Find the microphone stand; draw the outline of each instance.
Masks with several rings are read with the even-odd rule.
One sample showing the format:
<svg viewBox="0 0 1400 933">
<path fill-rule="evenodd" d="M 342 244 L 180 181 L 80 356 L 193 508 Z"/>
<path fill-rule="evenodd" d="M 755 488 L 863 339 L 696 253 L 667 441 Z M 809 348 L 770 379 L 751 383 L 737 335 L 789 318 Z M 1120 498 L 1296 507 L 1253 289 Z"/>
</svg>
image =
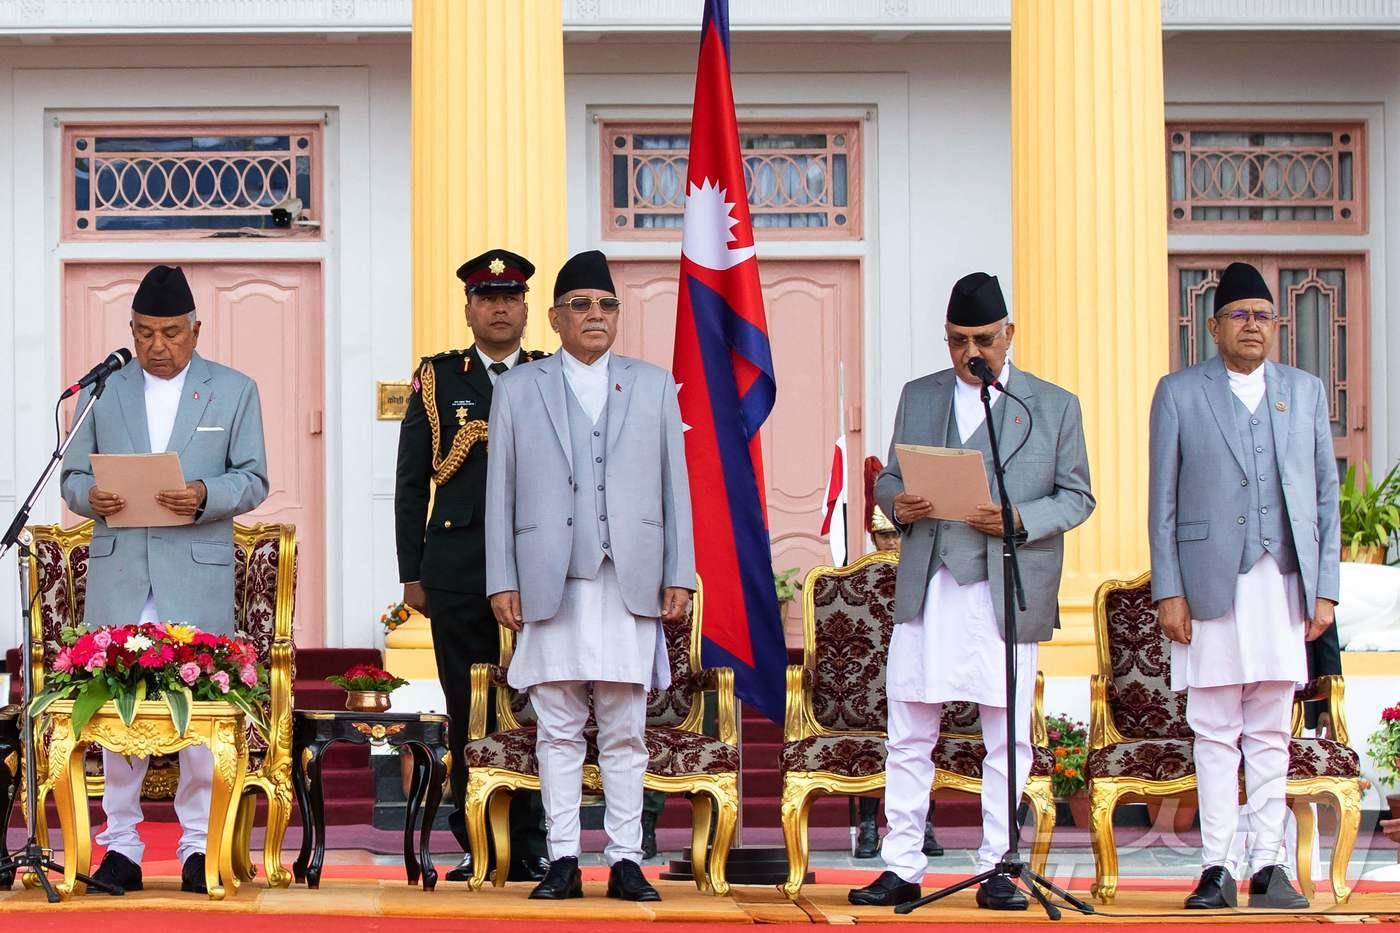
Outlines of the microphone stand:
<svg viewBox="0 0 1400 933">
<path fill-rule="evenodd" d="M 48 877 L 48 871 L 64 874 L 65 868 L 54 860 L 52 848 L 43 848 L 38 841 L 38 787 L 35 743 L 37 735 L 29 710 L 35 696 L 32 669 L 34 656 L 30 570 L 32 535 L 25 527 L 34 503 L 59 466 L 79 427 L 89 417 L 96 402 L 105 388 L 105 376 L 94 384 L 93 393 L 79 414 L 67 436 L 60 438 L 48 464 L 24 501 L 0 542 L 0 559 L 18 544 L 18 566 L 21 598 L 23 699 L 20 722 L 24 754 L 27 840 L 23 847 L 0 865 L 0 877 L 10 876 L 20 868 L 43 889 L 49 903 L 59 903 L 61 898 Z M 112 895 L 121 895 L 125 892 L 79 872 L 75 879 L 92 890 Z"/>
<path fill-rule="evenodd" d="M 1006 766 L 1008 778 L 1007 817 L 1009 848 L 995 867 L 912 901 L 895 906 L 895 913 L 905 914 L 945 897 L 996 877 L 1019 880 L 1039 903 L 1051 920 L 1061 920 L 1061 911 L 1047 896 L 1046 891 L 1060 898 L 1073 909 L 1085 914 L 1095 914 L 1094 908 L 1033 871 L 1020 855 L 1018 814 L 1020 791 L 1018 787 L 1016 761 L 1016 684 L 1017 608 L 1024 612 L 1026 605 L 1018 563 L 1014 512 L 1006 490 L 1005 472 L 992 413 L 990 385 L 984 375 L 981 396 L 1001 505 L 1004 615 L 1005 619 L 1004 646 L 1007 726 Z M 997 386 L 1004 395 L 1012 394 Z"/>
</svg>

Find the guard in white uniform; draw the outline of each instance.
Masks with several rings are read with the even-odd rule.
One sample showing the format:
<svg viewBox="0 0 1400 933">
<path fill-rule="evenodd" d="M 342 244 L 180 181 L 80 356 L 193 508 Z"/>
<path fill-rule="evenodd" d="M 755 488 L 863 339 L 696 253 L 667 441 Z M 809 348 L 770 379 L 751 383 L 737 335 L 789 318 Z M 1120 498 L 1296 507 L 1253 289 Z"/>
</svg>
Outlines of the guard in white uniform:
<svg viewBox="0 0 1400 933">
<path fill-rule="evenodd" d="M 978 873 L 994 867 L 1009 847 L 1007 724 L 1000 507 L 989 502 L 961 521 L 933 519 L 935 502 L 905 491 L 896 445 L 967 447 L 982 451 L 994 502 L 998 500 L 979 380 L 968 369 L 969 360 L 980 356 L 1024 406 L 994 390 L 992 410 L 1021 546 L 1018 550 L 1028 610 L 1017 615 L 1016 674 L 1016 788 L 1024 786 L 1032 761 L 1030 734 L 1037 642 L 1050 639 L 1057 622 L 1064 533 L 1085 521 L 1094 508 L 1079 402 L 1071 393 L 1012 367 L 1007 358 L 1015 332 L 996 278 L 974 272 L 953 286 L 945 328 L 953 368 L 908 383 L 899 402 L 887 466 L 876 483 L 876 500 L 904 534 L 896 585 L 896 616 L 887 669 L 888 733 L 886 812 L 889 828 L 881 849 L 887 870 L 869 886 L 849 892 L 852 903 L 890 906 L 917 898 L 928 861 L 921 848 L 944 702 L 967 701 L 979 703 L 986 754 L 983 764 L 982 806 L 984 834 L 976 865 Z M 976 900 L 984 909 L 1025 910 L 1026 898 L 1002 875 L 981 884 Z"/>
<path fill-rule="evenodd" d="M 695 580 L 688 483 L 676 386 L 666 370 L 611 353 L 621 309 L 603 253 L 592 251 L 573 256 L 559 272 L 549 317 L 562 342 L 562 353 L 503 373 L 493 391 L 486 503 L 487 588 L 497 622 L 521 634 L 508 671 L 511 686 L 528 691 L 537 719 L 537 751 L 544 804 L 548 817 L 549 872 L 529 896 L 548 900 L 583 896 L 578 862 L 585 726 L 592 708 L 605 795 L 609 896 L 632 900 L 660 900 L 640 871 L 643 780 L 648 760 L 644 737 L 647 689 L 670 685 L 661 621 L 683 618 Z"/>
<path fill-rule="evenodd" d="M 1307 640 L 1317 639 L 1332 623 L 1339 587 L 1338 479 L 1325 388 L 1314 375 L 1269 360 L 1277 335 L 1277 317 L 1268 285 L 1254 266 L 1234 262 L 1224 272 L 1214 295 L 1214 317 L 1207 323 L 1219 355 L 1160 381 L 1152 405 L 1149 508 L 1153 594 L 1164 633 L 1172 640 L 1172 689 L 1187 691 L 1187 718 L 1192 727 L 1202 834 L 1203 874 L 1185 906 L 1196 910 L 1235 907 L 1238 896 L 1230 862 L 1251 873 L 1249 905 L 1300 910 L 1309 903 L 1292 886 L 1281 863 L 1290 721 L 1294 689 L 1308 680 Z M 1247 801 L 1242 837 L 1237 781 L 1243 756 Z M 1232 860 L 1237 846 L 1248 855 Z"/>
</svg>

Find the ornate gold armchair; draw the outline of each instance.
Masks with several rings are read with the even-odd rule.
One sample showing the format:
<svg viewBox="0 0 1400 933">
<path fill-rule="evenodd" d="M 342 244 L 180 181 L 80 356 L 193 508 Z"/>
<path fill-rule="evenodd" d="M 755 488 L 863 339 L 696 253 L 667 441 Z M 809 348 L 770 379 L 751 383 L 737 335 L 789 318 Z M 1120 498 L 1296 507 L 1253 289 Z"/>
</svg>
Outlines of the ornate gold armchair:
<svg viewBox="0 0 1400 933">
<path fill-rule="evenodd" d="M 893 627 L 897 555 L 878 551 L 840 568 L 819 565 L 808 574 L 804 585 L 804 664 L 788 666 L 785 735 L 780 764 L 782 775 L 782 821 L 790 871 L 783 889 L 790 898 L 801 891 L 808 864 L 808 817 L 814 793 L 872 795 L 884 792 L 887 715 L 886 664 Z M 945 703 L 939 741 L 934 751 L 935 774 L 931 797 L 955 792 L 981 794 L 982 763 L 986 753 L 981 737 L 979 707 L 970 703 Z M 1055 823 L 1055 806 L 1050 777 L 1054 758 L 1047 747 L 1042 706 L 1043 677 L 1037 675 L 1032 726 L 1034 758 L 1025 794 L 1035 814 L 1036 834 L 1030 862 L 1037 872 L 1043 872 Z"/>
<path fill-rule="evenodd" d="M 1117 803 L 1155 798 L 1194 799 L 1196 788 L 1192 731 L 1186 721 L 1186 695 L 1170 690 L 1170 646 L 1159 627 L 1148 575 L 1129 581 L 1111 580 L 1100 586 L 1094 601 L 1099 672 L 1091 680 L 1090 748 L 1085 767 L 1091 799 L 1091 836 L 1096 866 L 1095 896 L 1103 903 L 1112 903 L 1117 887 L 1117 856 L 1112 820 Z M 1360 757 L 1349 747 L 1343 707 L 1344 687 L 1341 676 L 1320 677 L 1296 695 L 1286 789 L 1298 823 L 1299 880 L 1305 894 L 1312 897 L 1311 842 L 1314 821 L 1309 802 L 1329 803 L 1338 813 L 1338 831 L 1331 859 L 1331 885 L 1336 902 L 1344 904 L 1352 893 L 1344 876 L 1360 823 Z M 1301 737 L 1302 701 L 1314 699 L 1328 701 L 1336 740 Z"/>
<path fill-rule="evenodd" d="M 262 523 L 251 526 L 235 524 L 235 631 L 257 645 L 259 660 L 270 669 L 270 699 L 263 710 L 271 741 L 250 729 L 248 773 L 235 831 L 234 868 L 241 880 L 252 880 L 254 873 L 250 849 L 255 807 L 254 791 L 262 791 L 269 801 L 264 847 L 264 868 L 271 886 L 289 886 L 292 875 L 281 863 L 281 847 L 292 811 L 291 755 L 292 685 L 294 676 L 293 617 L 296 577 L 295 526 Z M 86 573 L 93 522 L 87 521 L 72 528 L 50 525 L 30 527 L 35 539 L 30 582 L 35 601 L 33 620 L 34 655 L 29 659 L 36 691 L 41 691 L 45 672 L 62 629 L 81 622 L 86 599 Z M 142 790 L 148 796 L 173 796 L 179 769 L 172 762 L 169 768 L 151 769 Z M 40 783 L 37 814 L 40 839 L 47 846 L 47 829 L 44 803 L 52 787 L 45 781 Z M 88 763 L 90 796 L 101 794 L 100 753 L 94 752 Z M 41 778 L 49 773 L 46 736 L 36 744 Z"/>
<path fill-rule="evenodd" d="M 739 814 L 738 784 L 739 754 L 731 668 L 701 669 L 702 592 L 696 589 L 690 618 L 663 624 L 673 685 L 650 693 L 645 738 L 649 759 L 643 786 L 667 793 L 690 793 L 692 810 L 692 862 L 696 886 L 703 892 L 724 895 L 730 889 L 724 873 Z M 540 789 L 533 710 L 526 695 L 507 686 L 506 677 L 513 646 L 511 633 L 502 629 L 502 664 L 473 666 L 469 732 L 464 754 L 469 771 L 465 817 L 473 858 L 472 890 L 481 889 L 487 874 L 487 820 L 489 811 L 496 866 L 510 864 L 509 810 L 512 791 Z M 591 791 L 603 790 L 597 759 L 596 731 L 589 719 L 583 785 Z M 712 689 L 717 695 L 717 738 L 703 734 L 704 694 Z M 488 705 L 494 692 L 498 731 L 486 735 Z M 708 849 L 711 815 L 716 812 L 713 850 Z M 496 871 L 494 884 L 505 885 L 505 871 Z"/>
</svg>

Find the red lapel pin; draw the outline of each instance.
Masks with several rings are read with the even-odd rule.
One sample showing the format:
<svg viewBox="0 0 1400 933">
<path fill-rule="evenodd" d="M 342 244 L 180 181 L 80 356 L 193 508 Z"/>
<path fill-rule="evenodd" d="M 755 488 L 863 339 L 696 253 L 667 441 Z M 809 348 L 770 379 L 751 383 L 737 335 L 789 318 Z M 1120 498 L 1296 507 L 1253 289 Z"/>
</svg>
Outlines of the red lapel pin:
<svg viewBox="0 0 1400 933">
<path fill-rule="evenodd" d="M 1021 416 L 1017 415 L 1014 418 L 1014 424 L 1021 424 L 1022 420 Z"/>
<path fill-rule="evenodd" d="M 200 397 L 198 392 L 193 393 L 193 399 L 197 401 Z"/>
<path fill-rule="evenodd" d="M 620 384 L 615 384 L 615 390 L 619 392 L 623 391 L 622 390 Z"/>
</svg>

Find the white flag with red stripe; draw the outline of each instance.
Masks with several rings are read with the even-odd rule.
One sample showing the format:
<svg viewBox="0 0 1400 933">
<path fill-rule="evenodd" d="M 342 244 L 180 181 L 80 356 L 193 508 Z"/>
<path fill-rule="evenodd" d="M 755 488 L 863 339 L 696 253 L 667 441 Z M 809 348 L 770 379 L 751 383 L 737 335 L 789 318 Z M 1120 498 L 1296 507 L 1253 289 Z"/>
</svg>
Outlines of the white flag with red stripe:
<svg viewBox="0 0 1400 933">
<path fill-rule="evenodd" d="M 821 532 L 828 537 L 833 566 L 844 566 L 848 561 L 846 516 L 848 497 L 848 485 L 846 475 L 847 455 L 844 398 L 844 367 L 840 366 L 839 375 L 838 431 L 833 450 L 832 463 L 825 498 L 825 512 Z"/>
</svg>

